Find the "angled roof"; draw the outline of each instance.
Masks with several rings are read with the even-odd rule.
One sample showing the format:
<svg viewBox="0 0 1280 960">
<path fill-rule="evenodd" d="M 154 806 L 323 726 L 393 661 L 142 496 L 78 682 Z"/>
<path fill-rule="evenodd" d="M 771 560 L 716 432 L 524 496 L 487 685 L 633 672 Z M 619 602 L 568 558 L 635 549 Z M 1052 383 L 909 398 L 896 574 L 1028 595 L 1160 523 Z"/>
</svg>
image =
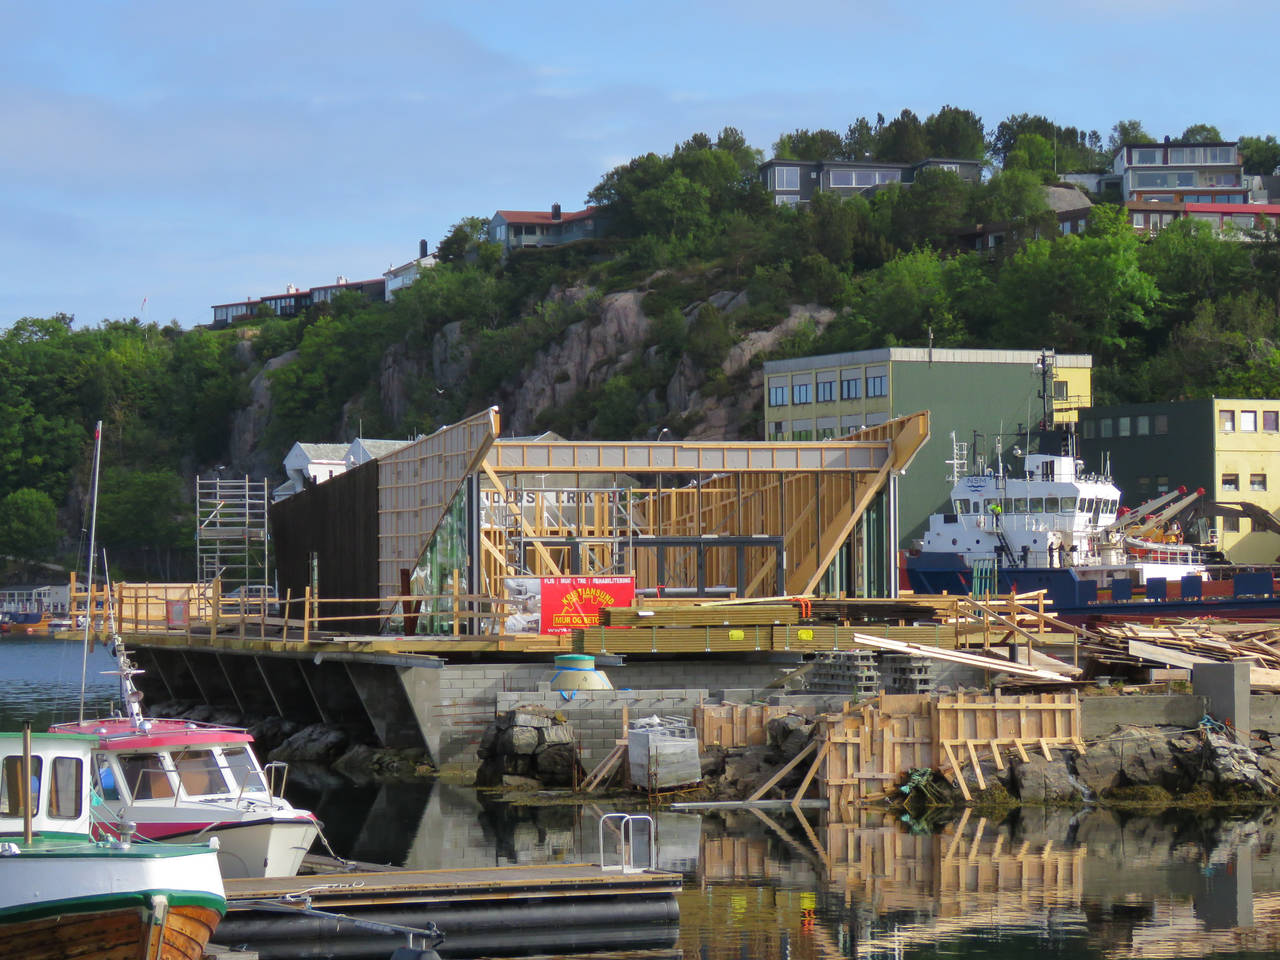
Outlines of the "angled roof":
<svg viewBox="0 0 1280 960">
<path fill-rule="evenodd" d="M 352 442 L 351 447 L 358 445 L 375 459 L 396 450 L 414 441 L 410 439 L 392 440 L 388 439 L 358 438 Z"/>
<path fill-rule="evenodd" d="M 539 224 L 562 223 L 590 217 L 598 213 L 598 206 L 589 206 L 579 211 L 563 211 L 558 218 L 554 218 L 550 210 L 537 211 L 497 210 L 494 217 L 500 216 L 509 223 L 528 223 Z"/>
<path fill-rule="evenodd" d="M 333 461 L 340 462 L 344 459 L 346 452 L 349 448 L 349 444 L 329 443 L 310 443 L 298 442 L 294 447 L 304 453 L 312 461 Z"/>
</svg>

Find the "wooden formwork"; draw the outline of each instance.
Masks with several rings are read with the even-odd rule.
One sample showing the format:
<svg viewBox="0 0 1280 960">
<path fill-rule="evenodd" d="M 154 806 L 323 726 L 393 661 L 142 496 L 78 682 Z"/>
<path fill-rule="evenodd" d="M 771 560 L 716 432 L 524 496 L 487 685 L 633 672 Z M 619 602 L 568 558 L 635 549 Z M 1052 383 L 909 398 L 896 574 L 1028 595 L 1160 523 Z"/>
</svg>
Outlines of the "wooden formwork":
<svg viewBox="0 0 1280 960">
<path fill-rule="evenodd" d="M 973 799 L 961 771 L 965 763 L 972 763 L 979 789 L 987 788 L 980 764 L 984 755 L 992 758 L 998 770 L 1004 767 L 1004 755 L 1013 753 L 1025 762 L 1034 750 L 1051 759 L 1051 748 L 1069 746 L 1083 753 L 1078 698 L 1074 692 L 1011 696 L 960 693 L 947 696 L 913 695 L 884 695 L 838 714 L 820 718 L 819 745 L 813 766 L 826 797 L 831 820 L 839 822 L 847 809 L 871 799 L 880 799 L 915 769 L 934 769 L 953 779 L 966 799 Z"/>
<path fill-rule="evenodd" d="M 719 745 L 729 749 L 763 744 L 767 742 L 767 731 L 769 720 L 795 712 L 794 708 L 785 706 L 750 704 L 722 704 L 718 705 L 701 705 L 694 708 L 692 722 L 697 733 L 700 746 Z"/>
</svg>

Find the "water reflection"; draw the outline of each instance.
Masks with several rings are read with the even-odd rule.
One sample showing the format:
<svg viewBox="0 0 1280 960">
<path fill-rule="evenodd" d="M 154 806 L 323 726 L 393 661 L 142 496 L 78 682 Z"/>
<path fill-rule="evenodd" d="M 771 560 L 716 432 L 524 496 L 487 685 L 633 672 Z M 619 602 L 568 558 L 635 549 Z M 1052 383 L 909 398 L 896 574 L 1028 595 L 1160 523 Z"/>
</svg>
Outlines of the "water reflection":
<svg viewBox="0 0 1280 960">
<path fill-rule="evenodd" d="M 686 875 L 678 932 L 668 931 L 682 956 L 719 960 L 754 958 L 906 957 L 972 953 L 996 958 L 1037 957 L 1147 958 L 1280 952 L 1280 873 L 1276 811 L 1130 813 L 1034 809 L 998 821 L 971 814 L 938 826 L 906 822 L 888 811 L 867 810 L 852 824 L 828 824 L 790 814 L 746 811 L 701 815 L 656 810 L 659 866 Z M 424 868 L 548 863 L 597 859 L 597 828 L 607 805 L 543 805 L 505 802 L 466 788 L 440 785 L 321 789 L 307 802 L 320 811 L 331 837 L 346 855 Z M 613 929 L 596 940 L 599 960 L 629 956 Z"/>
</svg>

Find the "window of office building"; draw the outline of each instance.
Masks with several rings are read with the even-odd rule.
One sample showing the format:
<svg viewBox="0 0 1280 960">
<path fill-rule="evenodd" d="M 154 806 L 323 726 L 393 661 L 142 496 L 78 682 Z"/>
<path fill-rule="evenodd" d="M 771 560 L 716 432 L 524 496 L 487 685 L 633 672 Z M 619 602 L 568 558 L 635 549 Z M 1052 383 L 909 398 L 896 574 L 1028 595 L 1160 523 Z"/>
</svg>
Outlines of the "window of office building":
<svg viewBox="0 0 1280 960">
<path fill-rule="evenodd" d="M 1223 474 L 1221 477 L 1221 488 L 1223 492 L 1239 492 L 1239 474 Z"/>
<path fill-rule="evenodd" d="M 826 402 L 830 402 L 834 400 L 834 380 L 819 380 L 816 385 L 816 399 L 818 403 Z"/>
<path fill-rule="evenodd" d="M 1114 428 L 1113 419 L 1109 417 L 1099 419 L 1099 437 L 1105 439 L 1112 438 L 1114 434 Z"/>
<path fill-rule="evenodd" d="M 1053 399 L 1058 400 L 1066 400 L 1068 397 L 1068 383 L 1064 380 L 1055 380 L 1053 383 Z"/>
<path fill-rule="evenodd" d="M 1094 420 L 1090 419 L 1082 421 L 1082 434 L 1084 439 L 1094 439 L 1096 432 L 1096 424 Z"/>
<path fill-rule="evenodd" d="M 1240 410 L 1239 428 L 1241 432 L 1256 432 L 1257 428 L 1257 415 L 1256 411 L 1250 410 Z"/>
<path fill-rule="evenodd" d="M 1276 432 L 1280 431 L 1280 411 L 1262 411 L 1262 428 L 1264 432 Z"/>
<path fill-rule="evenodd" d="M 1232 533 L 1240 532 L 1240 521 L 1238 517 L 1232 516 L 1227 516 L 1222 518 L 1223 524 L 1223 532 Z"/>
<path fill-rule="evenodd" d="M 807 382 L 802 383 L 796 383 L 792 385 L 792 404 L 807 404 L 811 402 L 812 385 Z"/>
<path fill-rule="evenodd" d="M 1153 418 L 1153 422 L 1154 434 L 1159 435 L 1167 435 L 1168 431 L 1168 416 L 1165 414 L 1156 414 Z"/>
<path fill-rule="evenodd" d="M 869 368 L 866 379 L 866 397 L 880 397 L 887 396 L 887 374 L 884 368 Z"/>
<path fill-rule="evenodd" d="M 1131 418 L 1127 416 L 1117 417 L 1117 435 L 1120 437 L 1126 437 L 1131 435 Z"/>
<path fill-rule="evenodd" d="M 1254 473 L 1250 475 L 1250 489 L 1253 491 L 1267 491 L 1267 477 L 1265 473 Z"/>
<path fill-rule="evenodd" d="M 1235 429 L 1235 412 L 1232 410 L 1219 410 L 1219 429 L 1223 432 L 1233 432 Z"/>
<path fill-rule="evenodd" d="M 769 406 L 782 406 L 787 404 L 787 387 L 785 383 L 771 383 L 769 387 Z"/>
<path fill-rule="evenodd" d="M 771 438 L 779 438 L 784 432 L 784 421 L 775 421 L 770 424 L 769 434 Z"/>
<path fill-rule="evenodd" d="M 857 399 L 861 397 L 861 393 L 862 379 L 860 374 L 845 374 L 841 380 L 841 400 Z"/>
<path fill-rule="evenodd" d="M 1134 418 L 1134 429 L 1135 435 L 1142 436 L 1149 435 L 1151 428 L 1151 419 L 1149 415 L 1139 415 Z"/>
<path fill-rule="evenodd" d="M 1166 475 L 1158 475 L 1156 478 L 1156 493 L 1160 495 L 1168 493 L 1170 489 L 1169 482 L 1169 477 Z"/>
</svg>

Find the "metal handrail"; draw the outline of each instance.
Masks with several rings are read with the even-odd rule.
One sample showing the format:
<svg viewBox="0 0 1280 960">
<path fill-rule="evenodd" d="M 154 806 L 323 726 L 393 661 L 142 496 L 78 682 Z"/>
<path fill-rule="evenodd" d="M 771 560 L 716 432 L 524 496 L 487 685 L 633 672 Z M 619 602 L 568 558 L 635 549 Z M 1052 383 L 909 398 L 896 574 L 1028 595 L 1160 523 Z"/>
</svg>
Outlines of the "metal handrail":
<svg viewBox="0 0 1280 960">
<path fill-rule="evenodd" d="M 624 873 L 637 873 L 656 868 L 656 843 L 654 819 L 649 815 L 614 812 L 602 815 L 598 825 L 598 847 L 600 854 L 601 869 L 605 871 L 618 871 Z M 606 862 L 604 842 L 605 822 L 614 818 L 622 818 L 619 830 L 619 863 L 611 865 Z M 636 821 L 646 821 L 648 825 L 648 860 L 645 866 L 636 866 L 633 861 L 634 843 L 634 825 Z"/>
</svg>

